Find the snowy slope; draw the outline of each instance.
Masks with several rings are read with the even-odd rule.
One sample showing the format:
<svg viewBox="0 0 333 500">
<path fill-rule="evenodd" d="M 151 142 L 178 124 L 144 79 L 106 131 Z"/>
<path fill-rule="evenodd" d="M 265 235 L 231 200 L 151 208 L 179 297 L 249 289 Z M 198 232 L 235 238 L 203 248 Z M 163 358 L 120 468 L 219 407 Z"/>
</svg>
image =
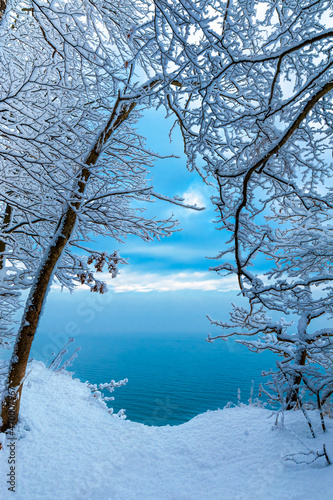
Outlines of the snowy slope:
<svg viewBox="0 0 333 500">
<path fill-rule="evenodd" d="M 290 431 L 294 432 L 309 448 L 320 449 L 324 440 L 329 454 L 333 459 L 333 421 L 328 419 L 329 434 L 325 436 L 320 432 L 318 415 L 313 416 L 318 438 L 310 439 L 303 415 L 296 412 L 291 413 L 286 423 L 289 430 L 274 427 L 274 418 L 269 418 L 271 411 L 254 407 L 239 407 L 210 412 L 198 416 L 189 422 L 178 426 L 152 427 L 112 417 L 98 403 L 84 384 L 65 375 L 48 371 L 42 363 L 34 362 L 32 371 L 25 382 L 21 408 L 21 423 L 16 434 L 16 494 L 7 490 L 6 475 L 9 470 L 6 447 L 0 452 L 0 486 L 1 498 L 29 500 L 81 500 L 85 499 L 102 500 L 195 500 L 252 500 L 311 499 L 318 498 L 333 499 L 333 466 L 327 467 L 324 459 L 320 458 L 310 466 L 297 466 L 283 460 L 284 454 L 305 451 L 304 447 Z"/>
</svg>

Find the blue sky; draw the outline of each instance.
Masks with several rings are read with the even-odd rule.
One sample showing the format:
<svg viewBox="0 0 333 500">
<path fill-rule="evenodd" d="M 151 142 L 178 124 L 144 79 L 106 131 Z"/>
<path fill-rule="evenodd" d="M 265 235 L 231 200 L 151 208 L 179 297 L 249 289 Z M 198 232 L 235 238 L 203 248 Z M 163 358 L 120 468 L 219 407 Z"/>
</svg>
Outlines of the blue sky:
<svg viewBox="0 0 333 500">
<path fill-rule="evenodd" d="M 218 319 L 223 317 L 237 294 L 235 280 L 231 278 L 221 278 L 207 269 L 216 263 L 205 257 L 214 257 L 222 248 L 226 237 L 223 232 L 217 230 L 212 221 L 215 215 L 210 199 L 213 189 L 204 184 L 199 174 L 187 170 L 182 141 L 178 129 L 174 129 L 171 144 L 168 135 L 174 120 L 166 120 L 162 112 L 148 111 L 139 123 L 139 132 L 147 138 L 148 147 L 162 155 L 176 155 L 181 157 L 158 160 L 152 172 L 155 191 L 170 196 L 183 196 L 188 203 L 195 202 L 207 208 L 201 212 L 193 211 L 158 201 L 150 205 L 147 214 L 166 218 L 173 213 L 180 223 L 182 230 L 163 240 L 147 243 L 136 237 L 131 237 L 122 245 L 110 239 L 98 240 L 98 246 L 108 251 L 119 249 L 122 256 L 128 258 L 129 266 L 122 266 L 118 277 L 113 280 L 105 274 L 109 289 L 107 297 L 98 297 L 83 288 L 71 295 L 67 292 L 61 292 L 54 287 L 49 294 L 39 332 L 52 335 L 69 330 L 68 334 L 75 336 L 75 332 L 86 333 L 145 333 L 149 334 L 168 333 L 186 334 L 216 332 L 209 324 L 206 313 Z"/>
<path fill-rule="evenodd" d="M 129 237 L 125 243 L 121 244 L 111 239 L 100 239 L 95 245 L 109 252 L 119 250 L 122 257 L 128 258 L 128 266 L 121 266 L 119 276 L 114 280 L 108 275 L 101 276 L 108 284 L 109 292 L 105 295 L 93 294 L 81 286 L 73 295 L 53 287 L 50 291 L 39 328 L 39 334 L 49 337 L 49 347 L 54 350 L 63 346 L 69 335 L 76 338 L 81 335 L 97 334 L 116 335 L 122 334 L 145 335 L 201 335 L 205 339 L 208 333 L 218 336 L 219 330 L 210 324 L 206 315 L 218 320 L 227 320 L 232 303 L 242 303 L 235 277 L 219 277 L 215 272 L 209 272 L 209 267 L 216 265 L 217 261 L 208 259 L 222 250 L 228 236 L 225 232 L 216 229 L 215 214 L 210 198 L 214 191 L 204 183 L 198 174 L 187 170 L 182 141 L 178 129 L 174 130 L 172 143 L 169 142 L 169 130 L 174 122 L 164 119 L 162 112 L 148 111 L 139 124 L 139 132 L 147 138 L 147 144 L 153 150 L 163 155 L 173 154 L 181 157 L 158 160 L 152 172 L 155 191 L 170 196 L 184 196 L 188 203 L 196 202 L 207 208 L 200 212 L 185 209 L 160 201 L 150 205 L 147 214 L 163 218 L 169 217 L 173 213 L 178 219 L 182 230 L 167 238 L 147 243 L 136 237 Z M 256 265 L 257 271 L 262 272 L 267 264 L 263 258 Z M 272 313 L 272 317 L 280 318 L 280 313 Z"/>
</svg>

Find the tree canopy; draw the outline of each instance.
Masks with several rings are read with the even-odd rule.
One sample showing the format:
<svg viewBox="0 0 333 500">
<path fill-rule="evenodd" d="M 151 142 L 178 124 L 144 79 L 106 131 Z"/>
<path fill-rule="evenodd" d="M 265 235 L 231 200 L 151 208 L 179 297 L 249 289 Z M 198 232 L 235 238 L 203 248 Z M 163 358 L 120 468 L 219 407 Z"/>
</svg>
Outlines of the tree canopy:
<svg viewBox="0 0 333 500">
<path fill-rule="evenodd" d="M 284 399 L 287 408 L 293 406 L 299 396 L 299 387 L 302 381 L 311 394 L 322 392 L 322 403 L 333 390 L 331 363 L 331 338 L 333 331 L 330 325 L 333 310 L 331 246 L 332 218 L 332 164 L 331 159 L 332 137 L 332 54 L 333 32 L 331 1 L 284 1 L 250 2 L 246 1 L 180 2 L 157 0 L 155 23 L 161 51 L 164 57 L 164 75 L 176 72 L 180 85 L 165 92 L 165 99 L 175 114 L 183 134 L 184 144 L 190 166 L 199 170 L 204 178 L 213 178 L 217 186 L 216 195 L 213 199 L 221 228 L 230 234 L 229 244 L 217 257 L 220 263 L 212 269 L 220 274 L 232 273 L 237 277 L 241 293 L 248 301 L 248 307 L 234 306 L 228 320 L 212 321 L 224 330 L 219 336 L 224 339 L 230 336 L 255 336 L 253 340 L 246 338 L 240 341 L 256 352 L 266 348 L 283 356 L 274 379 L 279 381 L 278 400 Z M 270 312 L 298 315 L 297 325 L 284 319 L 272 320 Z M 328 370 L 325 377 L 318 365 Z M 270 263 L 263 272 L 264 259 Z"/>
</svg>

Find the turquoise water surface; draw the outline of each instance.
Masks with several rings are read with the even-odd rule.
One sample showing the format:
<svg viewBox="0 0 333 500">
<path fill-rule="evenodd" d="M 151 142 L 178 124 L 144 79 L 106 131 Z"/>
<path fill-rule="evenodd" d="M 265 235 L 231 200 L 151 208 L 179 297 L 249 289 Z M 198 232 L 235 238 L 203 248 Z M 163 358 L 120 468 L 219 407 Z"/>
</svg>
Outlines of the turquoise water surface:
<svg viewBox="0 0 333 500">
<path fill-rule="evenodd" d="M 241 392 L 241 401 L 247 404 L 251 389 L 251 381 L 254 380 L 254 396 L 257 396 L 259 384 L 263 379 L 260 372 L 275 366 L 274 355 L 270 353 L 253 354 L 244 347 L 231 342 L 216 341 L 212 344 L 206 342 L 204 335 L 163 335 L 149 336 L 128 334 L 124 335 L 79 335 L 75 342 L 69 346 L 71 353 L 77 347 L 82 347 L 71 369 L 81 381 L 99 383 L 128 378 L 128 384 L 115 390 L 113 394 L 116 400 L 111 403 L 116 411 L 124 407 L 128 419 L 150 425 L 173 425 L 182 423 L 205 411 L 222 408 L 229 402 L 238 403 L 238 388 Z M 51 360 L 50 353 L 60 351 L 55 349 L 50 338 L 39 333 L 36 337 L 32 353 L 33 357 L 42 361 Z"/>
</svg>

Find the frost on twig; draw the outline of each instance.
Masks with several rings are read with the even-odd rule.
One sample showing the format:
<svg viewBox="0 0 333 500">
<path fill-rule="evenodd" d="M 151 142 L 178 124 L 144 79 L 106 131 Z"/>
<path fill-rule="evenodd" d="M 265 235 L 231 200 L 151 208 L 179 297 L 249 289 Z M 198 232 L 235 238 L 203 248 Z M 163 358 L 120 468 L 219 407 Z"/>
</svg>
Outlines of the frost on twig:
<svg viewBox="0 0 333 500">
<path fill-rule="evenodd" d="M 123 409 L 114 414 L 114 409 L 107 406 L 107 402 L 112 401 L 115 399 L 113 396 L 105 396 L 102 391 L 107 391 L 112 394 L 116 388 L 126 385 L 128 381 L 127 378 L 117 382 L 114 380 L 112 380 L 108 383 L 97 384 L 93 384 L 86 382 L 87 387 L 91 390 L 93 397 L 97 399 L 97 401 L 101 404 L 103 408 L 105 408 L 110 415 L 121 418 L 122 419 L 126 419 L 125 410 Z"/>
<path fill-rule="evenodd" d="M 71 343 L 74 342 L 74 338 L 69 338 L 68 342 L 65 345 L 54 358 L 50 364 L 48 368 L 52 370 L 53 371 L 61 373 L 67 373 L 71 376 L 73 374 L 67 371 L 67 370 L 73 363 L 77 356 L 78 351 L 81 349 L 80 347 L 76 349 L 72 355 L 65 361 L 63 363 L 63 360 L 64 356 L 68 353 L 68 349 L 65 348 Z"/>
<path fill-rule="evenodd" d="M 112 394 L 116 388 L 126 385 L 128 381 L 128 378 L 116 382 L 114 379 L 107 383 L 96 384 L 92 384 L 88 382 L 85 383 L 91 392 L 92 395 L 102 406 L 111 415 L 124 419 L 126 418 L 125 411 L 122 409 L 115 414 L 113 408 L 108 408 L 107 403 L 116 399 L 112 396 L 108 396 L 104 395 L 104 390 L 111 394 Z M 69 358 L 64 361 L 64 357 L 68 354 L 67 346 L 75 341 L 71 337 L 65 345 L 53 359 L 48 368 L 55 372 L 68 375 L 73 377 L 73 373 L 66 371 L 72 365 L 78 354 L 77 354 L 80 348 L 77 348 Z"/>
<path fill-rule="evenodd" d="M 332 463 L 327 453 L 326 448 L 324 443 L 320 451 L 309 450 L 306 452 L 299 452 L 291 454 L 287 454 L 283 459 L 287 462 L 292 462 L 299 466 L 304 464 L 309 465 L 313 463 L 317 460 L 321 458 L 325 458 L 327 466 L 332 464 Z"/>
</svg>

